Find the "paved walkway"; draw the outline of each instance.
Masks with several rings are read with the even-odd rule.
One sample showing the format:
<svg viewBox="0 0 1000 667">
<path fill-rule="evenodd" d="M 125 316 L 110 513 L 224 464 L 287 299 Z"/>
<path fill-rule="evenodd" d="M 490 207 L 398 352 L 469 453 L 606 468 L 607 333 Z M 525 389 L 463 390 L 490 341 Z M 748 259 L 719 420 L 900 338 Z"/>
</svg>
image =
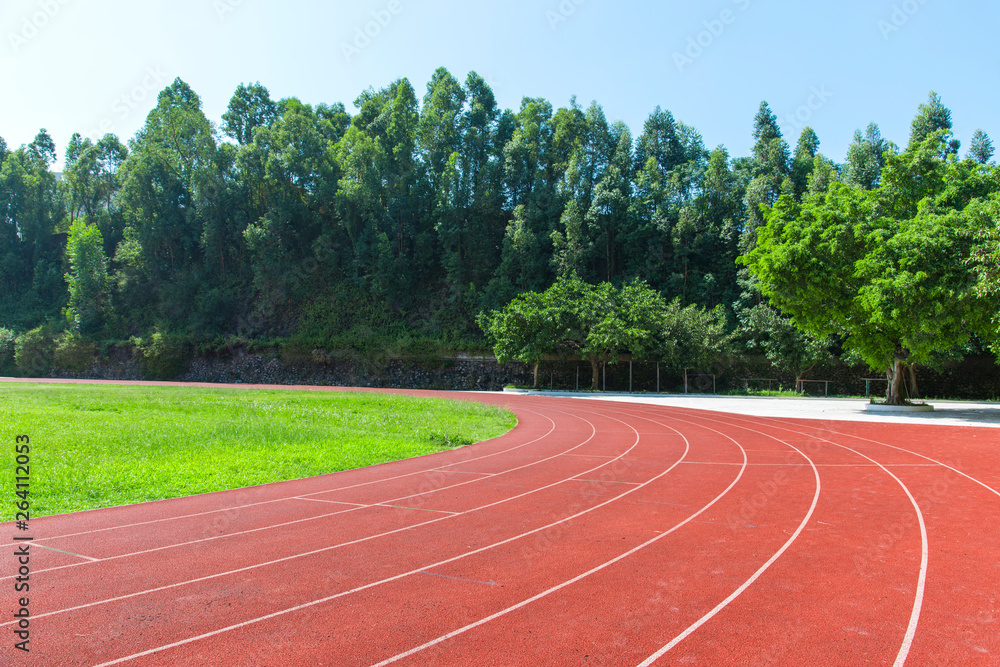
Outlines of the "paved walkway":
<svg viewBox="0 0 1000 667">
<path fill-rule="evenodd" d="M 871 413 L 864 411 L 867 400 L 847 398 L 791 398 L 696 395 L 661 395 L 612 393 L 608 394 L 532 391 L 531 395 L 568 396 L 593 400 L 617 401 L 653 405 L 697 409 L 749 416 L 868 422 L 872 423 L 925 424 L 1000 427 L 1000 402 L 986 402 L 935 400 L 926 401 L 936 409 L 932 413 L 888 414 Z"/>
</svg>

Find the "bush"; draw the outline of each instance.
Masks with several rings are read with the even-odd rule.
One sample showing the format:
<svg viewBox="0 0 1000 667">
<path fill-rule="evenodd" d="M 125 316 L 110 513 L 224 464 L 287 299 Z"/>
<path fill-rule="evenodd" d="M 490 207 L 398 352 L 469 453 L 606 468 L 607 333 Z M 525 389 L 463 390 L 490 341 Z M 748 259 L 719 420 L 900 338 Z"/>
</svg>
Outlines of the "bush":
<svg viewBox="0 0 1000 667">
<path fill-rule="evenodd" d="M 191 359 L 192 354 L 190 345 L 180 336 L 156 332 L 147 340 L 134 340 L 136 352 L 145 375 L 151 378 L 163 380 L 175 379 L 185 372 Z"/>
<path fill-rule="evenodd" d="M 9 375 L 14 372 L 15 367 L 14 362 L 16 334 L 12 331 L 4 328 L 0 328 L 0 374 Z"/>
<path fill-rule="evenodd" d="M 77 334 L 68 331 L 55 338 L 54 364 L 56 368 L 77 372 L 87 371 L 93 365 L 96 355 L 96 348 L 93 343 L 85 340 Z"/>
<path fill-rule="evenodd" d="M 14 360 L 17 371 L 21 374 L 28 377 L 40 377 L 47 373 L 52 366 L 54 355 L 54 343 L 52 339 L 45 331 L 42 326 L 19 335 L 15 342 Z"/>
</svg>

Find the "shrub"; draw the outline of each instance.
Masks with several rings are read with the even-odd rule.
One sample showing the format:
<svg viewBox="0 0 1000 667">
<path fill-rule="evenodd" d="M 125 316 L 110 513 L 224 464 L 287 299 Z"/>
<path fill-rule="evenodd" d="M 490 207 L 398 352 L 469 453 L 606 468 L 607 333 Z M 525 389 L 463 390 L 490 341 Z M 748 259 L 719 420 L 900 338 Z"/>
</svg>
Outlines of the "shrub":
<svg viewBox="0 0 1000 667">
<path fill-rule="evenodd" d="M 16 334 L 12 331 L 4 328 L 0 328 L 0 374 L 8 375 L 14 372 L 15 367 L 14 362 Z"/>
<path fill-rule="evenodd" d="M 93 365 L 96 355 L 96 349 L 93 343 L 85 340 L 77 334 L 68 331 L 55 338 L 54 362 L 55 368 L 78 372 L 86 371 Z"/>
<path fill-rule="evenodd" d="M 54 354 L 54 343 L 52 339 L 45 331 L 42 326 L 24 333 L 17 337 L 15 344 L 14 360 L 17 371 L 21 374 L 28 377 L 39 377 L 44 375 L 52 366 Z"/>
<path fill-rule="evenodd" d="M 191 347 L 181 336 L 156 332 L 147 340 L 134 340 L 136 352 L 145 375 L 151 378 L 163 380 L 175 379 L 185 372 L 191 359 Z"/>
</svg>

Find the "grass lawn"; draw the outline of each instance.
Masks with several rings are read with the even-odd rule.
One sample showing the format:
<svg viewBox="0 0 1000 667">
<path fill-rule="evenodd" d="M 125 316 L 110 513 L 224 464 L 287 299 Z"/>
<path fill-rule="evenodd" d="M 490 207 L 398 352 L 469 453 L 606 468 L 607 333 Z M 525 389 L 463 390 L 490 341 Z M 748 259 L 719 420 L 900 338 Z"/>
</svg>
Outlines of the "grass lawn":
<svg viewBox="0 0 1000 667">
<path fill-rule="evenodd" d="M 364 393 L 84 385 L 0 384 L 0 521 L 13 520 L 15 510 L 15 436 L 26 433 L 31 439 L 30 501 L 32 517 L 143 502 L 307 477 L 422 455 L 495 437 L 513 428 L 517 419 L 509 412 L 475 403 Z"/>
</svg>

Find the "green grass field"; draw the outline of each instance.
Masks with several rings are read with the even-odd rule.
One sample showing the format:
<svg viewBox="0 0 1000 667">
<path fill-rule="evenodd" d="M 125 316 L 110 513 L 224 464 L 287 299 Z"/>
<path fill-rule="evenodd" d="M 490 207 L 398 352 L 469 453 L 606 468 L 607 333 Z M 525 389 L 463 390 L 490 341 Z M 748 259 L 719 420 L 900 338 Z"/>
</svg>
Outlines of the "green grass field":
<svg viewBox="0 0 1000 667">
<path fill-rule="evenodd" d="M 481 404 L 380 394 L 168 387 L 129 387 L 92 385 L 0 384 L 0 521 L 15 518 L 15 436 L 30 435 L 30 497 L 32 517 L 143 502 L 306 477 L 414 457 L 495 437 L 515 427 L 516 419 L 511 413 Z"/>
</svg>

